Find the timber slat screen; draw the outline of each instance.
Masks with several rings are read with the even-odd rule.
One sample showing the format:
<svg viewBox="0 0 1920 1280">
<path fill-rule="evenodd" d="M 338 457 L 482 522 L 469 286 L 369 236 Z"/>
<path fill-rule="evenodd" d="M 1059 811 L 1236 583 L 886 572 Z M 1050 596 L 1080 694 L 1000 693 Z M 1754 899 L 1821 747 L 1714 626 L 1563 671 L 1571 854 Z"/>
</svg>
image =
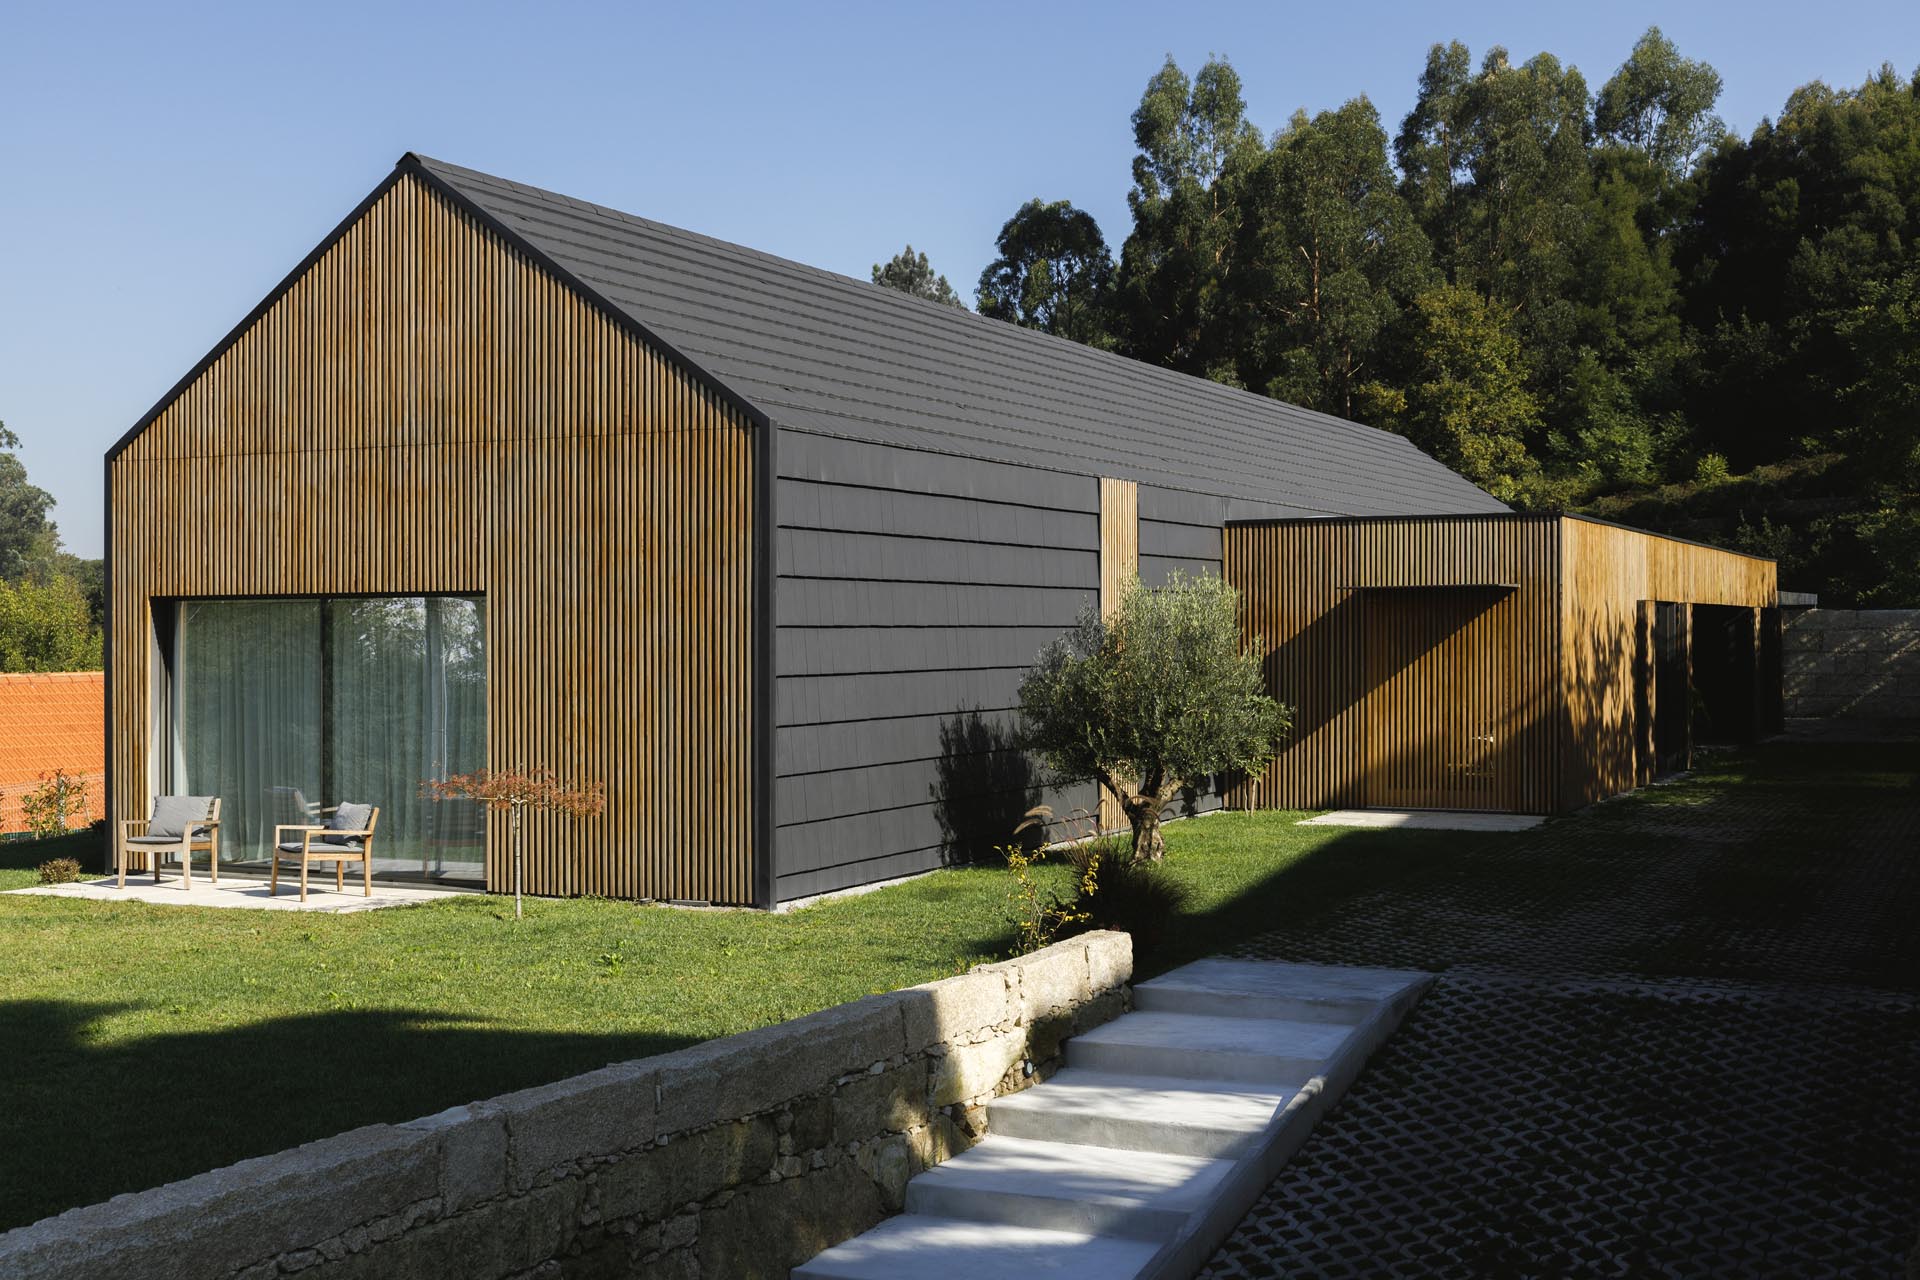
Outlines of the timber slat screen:
<svg viewBox="0 0 1920 1280">
<path fill-rule="evenodd" d="M 113 816 L 140 814 L 163 781 L 148 776 L 163 676 L 158 671 L 153 602 L 186 597 L 473 594 L 485 596 L 489 765 L 549 765 L 564 775 L 606 783 L 609 807 L 594 820 L 531 817 L 526 887 L 537 893 L 748 902 L 753 900 L 753 440 L 745 417 L 414 177 L 402 174 L 109 463 Z M 509 883 L 505 822 L 489 823 L 487 883 Z"/>
<path fill-rule="evenodd" d="M 1777 602 L 1774 562 L 1574 517 L 1493 515 L 1461 517 L 1288 520 L 1228 525 L 1225 543 L 1225 575 L 1242 593 L 1243 634 L 1262 639 L 1269 690 L 1295 709 L 1295 730 L 1272 765 L 1228 797 L 1238 807 L 1314 808 L 1357 805 L 1553 813 L 1631 789 L 1660 771 L 1660 755 L 1684 750 L 1684 726 L 1656 734 L 1678 714 L 1691 718 L 1692 613 L 1745 612 L 1719 629 L 1754 651 L 1731 654 L 1723 699 L 1747 698 L 1746 725 L 1765 723 L 1772 704 L 1763 645 Z"/>
<path fill-rule="evenodd" d="M 1100 608 L 1103 616 L 1110 615 L 1118 603 L 1125 586 L 1136 579 L 1139 573 L 1139 538 L 1138 487 L 1135 482 L 1103 477 L 1100 481 Z"/>
<path fill-rule="evenodd" d="M 1269 690 L 1294 710 L 1294 728 L 1285 746 L 1263 775 L 1240 785 L 1228 798 L 1235 807 L 1318 808 L 1372 803 L 1545 812 L 1551 807 L 1558 737 L 1552 701 L 1559 621 L 1553 579 L 1557 530 L 1550 520 L 1468 517 L 1297 521 L 1229 525 L 1225 545 L 1225 575 L 1242 593 L 1243 632 L 1262 639 Z"/>
<path fill-rule="evenodd" d="M 1589 520 L 1562 519 L 1561 578 L 1566 620 L 1563 663 L 1567 708 L 1565 746 L 1568 757 L 1560 808 L 1571 808 L 1631 789 L 1659 771 L 1645 759 L 1652 734 L 1640 730 L 1640 717 L 1659 716 L 1658 701 L 1645 697 L 1641 686 L 1648 678 L 1641 601 L 1690 606 L 1736 606 L 1760 612 L 1778 605 L 1775 562 Z M 1681 635 L 1692 635 L 1690 621 L 1673 623 Z M 1691 707 L 1678 712 L 1683 719 L 1691 717 Z"/>
<path fill-rule="evenodd" d="M 1100 508 L 1100 610 L 1103 617 L 1110 617 L 1118 605 L 1126 586 L 1139 577 L 1139 495 L 1137 482 L 1103 477 L 1099 480 Z M 1128 824 L 1119 802 L 1101 786 L 1097 820 L 1102 831 L 1124 830 Z"/>
</svg>

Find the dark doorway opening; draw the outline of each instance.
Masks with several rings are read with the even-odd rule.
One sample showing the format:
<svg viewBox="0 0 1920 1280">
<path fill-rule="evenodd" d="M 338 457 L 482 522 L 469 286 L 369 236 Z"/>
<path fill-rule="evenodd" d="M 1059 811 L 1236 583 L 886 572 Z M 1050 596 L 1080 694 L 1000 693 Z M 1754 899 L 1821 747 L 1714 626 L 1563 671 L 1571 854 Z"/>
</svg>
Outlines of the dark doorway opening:
<svg viewBox="0 0 1920 1280">
<path fill-rule="evenodd" d="M 1756 733 L 1762 736 L 1781 732 L 1784 728 L 1783 656 L 1780 610 L 1775 606 L 1760 609 L 1758 692 L 1759 720 Z"/>
<path fill-rule="evenodd" d="M 1693 610 L 1693 681 L 1697 694 L 1693 735 L 1697 742 L 1727 745 L 1750 743 L 1755 739 L 1759 715 L 1759 643 L 1757 610 L 1746 606 L 1694 605 Z"/>
<path fill-rule="evenodd" d="M 1655 775 L 1686 770 L 1691 764 L 1692 685 L 1689 646 L 1689 608 L 1685 603 L 1651 601 L 1650 671 L 1651 691 L 1652 744 Z"/>
</svg>

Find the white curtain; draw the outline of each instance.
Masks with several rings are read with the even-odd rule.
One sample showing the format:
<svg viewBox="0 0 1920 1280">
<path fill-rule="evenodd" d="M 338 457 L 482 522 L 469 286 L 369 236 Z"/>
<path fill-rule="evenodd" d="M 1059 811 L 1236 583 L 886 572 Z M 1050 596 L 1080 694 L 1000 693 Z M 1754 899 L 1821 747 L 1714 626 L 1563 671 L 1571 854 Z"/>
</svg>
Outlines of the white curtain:
<svg viewBox="0 0 1920 1280">
<path fill-rule="evenodd" d="M 479 600 L 453 597 L 391 597 L 314 600 L 189 601 L 180 606 L 174 686 L 175 791 L 223 797 L 223 860 L 263 860 L 276 823 L 309 821 L 310 810 L 348 800 L 380 806 L 375 872 L 481 879 L 483 817 L 468 801 L 434 802 L 419 795 L 424 781 L 480 767 L 485 759 L 484 624 Z"/>
</svg>

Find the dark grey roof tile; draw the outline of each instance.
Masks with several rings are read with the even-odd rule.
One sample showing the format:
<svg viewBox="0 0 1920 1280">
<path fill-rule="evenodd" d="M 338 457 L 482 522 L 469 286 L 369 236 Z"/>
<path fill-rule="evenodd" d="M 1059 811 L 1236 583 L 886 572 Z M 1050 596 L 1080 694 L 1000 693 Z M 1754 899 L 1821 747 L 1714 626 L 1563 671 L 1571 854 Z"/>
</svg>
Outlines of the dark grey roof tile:
<svg viewBox="0 0 1920 1280">
<path fill-rule="evenodd" d="M 625 213 L 421 157 L 421 165 L 784 428 L 1090 475 L 1099 474 L 1318 514 L 1413 514 L 1501 511 L 1503 506 L 1399 437 L 1226 386 L 1142 363 Z"/>
</svg>

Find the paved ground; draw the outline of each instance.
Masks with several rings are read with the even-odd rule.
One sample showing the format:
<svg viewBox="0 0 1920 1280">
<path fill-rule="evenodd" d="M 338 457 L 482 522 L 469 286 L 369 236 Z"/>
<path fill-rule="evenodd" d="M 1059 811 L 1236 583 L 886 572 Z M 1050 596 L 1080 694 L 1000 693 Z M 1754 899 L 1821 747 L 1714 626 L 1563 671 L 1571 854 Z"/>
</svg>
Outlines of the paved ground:
<svg viewBox="0 0 1920 1280">
<path fill-rule="evenodd" d="M 277 893 L 270 893 L 268 880 L 230 875 L 215 885 L 204 872 L 197 872 L 190 885 L 184 884 L 176 868 L 164 871 L 157 885 L 151 874 L 129 875 L 125 889 L 119 888 L 117 877 L 81 880 L 53 886 L 38 886 L 6 891 L 102 902 L 138 901 L 159 905 L 345 913 L 441 901 L 449 890 L 376 881 L 370 897 L 365 894 L 356 868 L 349 872 L 344 890 L 335 890 L 331 867 L 323 877 L 310 871 L 307 902 L 300 901 L 297 868 L 290 879 L 283 873 Z"/>
<path fill-rule="evenodd" d="M 1525 834 L 1489 837 L 1467 857 L 1445 859 L 1430 877 L 1339 901 L 1298 926 L 1257 939 L 1241 955 L 1436 970 L 1442 979 L 1211 1262 L 1206 1277 L 1446 1275 L 1898 1276 L 1910 1266 L 1920 1219 L 1920 752 L 1911 745 L 1865 746 L 1782 744 Z"/>
<path fill-rule="evenodd" d="M 1464 811 L 1359 809 L 1330 811 L 1302 821 L 1300 825 L 1369 828 L 1396 828 L 1463 831 L 1510 832 L 1530 830 L 1544 824 L 1546 818 L 1535 815 Z"/>
</svg>

